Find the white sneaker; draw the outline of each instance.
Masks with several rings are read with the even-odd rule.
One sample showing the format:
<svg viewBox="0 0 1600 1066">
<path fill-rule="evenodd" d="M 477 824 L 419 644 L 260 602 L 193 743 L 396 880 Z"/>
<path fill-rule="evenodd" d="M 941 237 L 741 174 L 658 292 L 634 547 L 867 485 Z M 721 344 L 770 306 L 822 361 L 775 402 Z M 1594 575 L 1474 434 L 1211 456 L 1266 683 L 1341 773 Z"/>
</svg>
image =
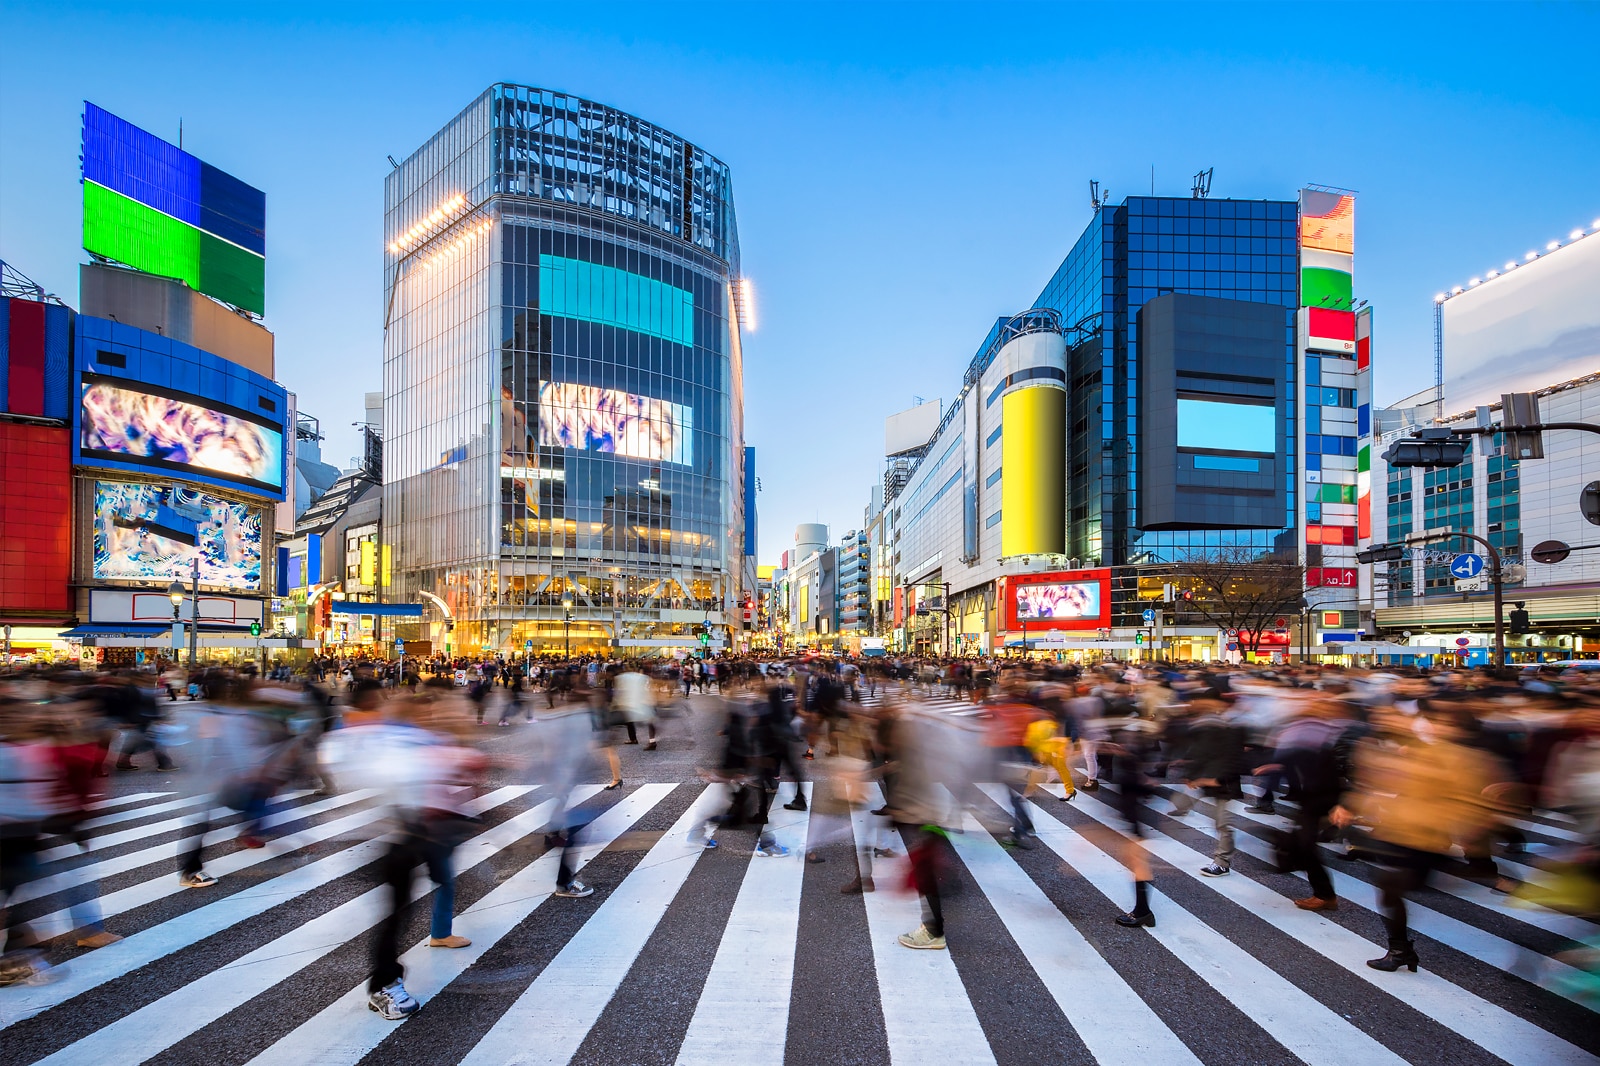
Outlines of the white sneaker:
<svg viewBox="0 0 1600 1066">
<path fill-rule="evenodd" d="M 560 887 L 554 891 L 553 895 L 566 898 L 583 898 L 593 894 L 595 889 L 575 879 Z"/>
<path fill-rule="evenodd" d="M 202 871 L 191 874 L 180 874 L 179 878 L 181 887 L 190 888 L 210 887 L 217 883 L 216 878 Z"/>
<path fill-rule="evenodd" d="M 390 985 L 378 991 L 369 994 L 368 1003 L 369 1009 L 380 1014 L 385 1020 L 402 1020 L 420 1009 L 421 1003 L 409 994 L 405 988 L 402 980 L 397 980 Z"/>
<path fill-rule="evenodd" d="M 926 949 L 937 950 L 946 948 L 946 939 L 942 936 L 934 937 L 924 925 L 911 933 L 899 935 L 898 942 L 903 946 L 915 949 Z"/>
</svg>

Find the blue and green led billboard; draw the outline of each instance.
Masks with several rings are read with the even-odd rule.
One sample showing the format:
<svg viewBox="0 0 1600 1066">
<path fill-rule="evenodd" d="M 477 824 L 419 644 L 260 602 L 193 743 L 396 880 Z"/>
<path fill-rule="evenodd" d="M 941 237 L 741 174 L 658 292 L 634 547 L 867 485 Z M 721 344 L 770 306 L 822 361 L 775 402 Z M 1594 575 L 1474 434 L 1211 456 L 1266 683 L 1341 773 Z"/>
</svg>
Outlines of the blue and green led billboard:
<svg viewBox="0 0 1600 1066">
<path fill-rule="evenodd" d="M 83 242 L 86 251 L 146 272 L 180 279 L 196 290 L 259 315 L 264 312 L 265 197 L 259 190 L 93 104 L 85 102 L 83 138 L 84 223 Z"/>
</svg>

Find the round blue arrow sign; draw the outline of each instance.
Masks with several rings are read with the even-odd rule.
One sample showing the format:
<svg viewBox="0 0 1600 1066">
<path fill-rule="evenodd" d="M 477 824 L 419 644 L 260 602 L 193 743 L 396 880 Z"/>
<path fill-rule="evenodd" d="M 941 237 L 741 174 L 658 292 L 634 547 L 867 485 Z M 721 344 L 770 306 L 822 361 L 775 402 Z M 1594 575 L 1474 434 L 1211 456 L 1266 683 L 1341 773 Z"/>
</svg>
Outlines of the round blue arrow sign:
<svg viewBox="0 0 1600 1066">
<path fill-rule="evenodd" d="M 1477 554 L 1465 553 L 1456 556 L 1450 565 L 1450 571 L 1455 578 L 1462 579 L 1476 578 L 1484 570 L 1484 559 Z"/>
</svg>

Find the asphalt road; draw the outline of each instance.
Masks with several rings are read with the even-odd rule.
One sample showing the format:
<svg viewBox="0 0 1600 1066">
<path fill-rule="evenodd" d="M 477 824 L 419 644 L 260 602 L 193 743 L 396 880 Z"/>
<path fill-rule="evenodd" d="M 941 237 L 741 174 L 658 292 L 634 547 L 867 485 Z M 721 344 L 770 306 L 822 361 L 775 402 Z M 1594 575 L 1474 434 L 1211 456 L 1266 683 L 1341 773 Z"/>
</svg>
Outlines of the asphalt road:
<svg viewBox="0 0 1600 1066">
<path fill-rule="evenodd" d="M 1443 877 L 1412 908 L 1423 972 L 1380 974 L 1363 966 L 1384 941 L 1366 865 L 1335 861 L 1343 907 L 1323 917 L 1293 908 L 1306 885 L 1264 861 L 1272 818 L 1240 818 L 1241 851 L 1228 878 L 1198 877 L 1212 849 L 1206 805 L 1180 819 L 1159 799 L 1147 814 L 1158 927 L 1125 930 L 1110 920 L 1132 902 L 1113 795 L 1034 798 L 1041 840 L 1029 851 L 996 844 L 1011 820 L 994 793 L 980 793 L 955 845 L 944 896 L 948 951 L 911 952 L 894 941 L 921 920 L 902 854 L 875 862 L 877 893 L 840 892 L 857 872 L 855 837 L 880 830 L 869 814 L 842 821 L 775 809 L 772 831 L 794 849 L 786 858 L 753 857 L 754 829 L 723 829 L 715 851 L 688 843 L 689 826 L 723 802 L 695 770 L 718 753 L 718 699 L 695 696 L 693 716 L 666 724 L 657 750 L 620 745 L 625 787 L 586 798 L 591 845 L 580 877 L 597 889 L 588 899 L 551 898 L 554 856 L 546 854 L 538 790 L 518 768 L 538 725 L 480 726 L 481 746 L 497 758 L 474 837 L 457 849 L 456 932 L 476 940 L 466 952 L 416 948 L 407 978 L 426 1006 L 404 1023 L 382 1022 L 361 1003 L 378 906 L 371 801 L 358 797 L 300 795 L 286 802 L 270 847 L 248 852 L 227 835 L 237 815 L 214 823 L 207 861 L 220 883 L 206 890 L 177 889 L 173 856 L 198 806 L 183 806 L 192 770 L 116 774 L 88 854 L 118 944 L 89 953 L 64 936 L 50 943 L 51 982 L 0 988 L 0 1063 L 453 1063 L 457 1062 L 698 1063 L 1327 1063 L 1600 1063 L 1600 1001 L 1580 1002 L 1557 955 L 1600 929 L 1552 913 L 1515 905 L 1463 879 Z M 66 894 L 45 883 L 27 890 L 14 915 L 69 929 Z M 432 896 L 419 876 L 416 901 L 403 910 L 402 946 L 425 941 Z M 1533 833 L 1534 855 L 1563 842 L 1560 824 Z M 1505 872 L 1535 875 L 1530 857 Z M 807 842 L 823 862 L 803 862 Z"/>
</svg>

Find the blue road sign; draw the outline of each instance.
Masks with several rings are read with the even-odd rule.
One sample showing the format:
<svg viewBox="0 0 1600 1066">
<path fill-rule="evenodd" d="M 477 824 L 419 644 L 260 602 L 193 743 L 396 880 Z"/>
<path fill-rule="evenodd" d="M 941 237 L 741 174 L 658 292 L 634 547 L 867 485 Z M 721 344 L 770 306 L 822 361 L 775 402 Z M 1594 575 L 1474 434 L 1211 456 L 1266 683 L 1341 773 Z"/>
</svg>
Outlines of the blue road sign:
<svg viewBox="0 0 1600 1066">
<path fill-rule="evenodd" d="M 397 638 L 395 641 L 395 648 L 397 652 L 404 652 L 404 643 L 403 639 Z"/>
<path fill-rule="evenodd" d="M 1143 621 L 1147 624 L 1153 624 L 1155 620 L 1155 611 L 1152 609 L 1145 609 L 1143 612 Z"/>
<path fill-rule="evenodd" d="M 1468 579 L 1477 577 L 1484 570 L 1484 561 L 1482 557 L 1476 554 L 1464 553 L 1455 557 L 1450 566 L 1450 571 L 1456 579 Z"/>
</svg>

